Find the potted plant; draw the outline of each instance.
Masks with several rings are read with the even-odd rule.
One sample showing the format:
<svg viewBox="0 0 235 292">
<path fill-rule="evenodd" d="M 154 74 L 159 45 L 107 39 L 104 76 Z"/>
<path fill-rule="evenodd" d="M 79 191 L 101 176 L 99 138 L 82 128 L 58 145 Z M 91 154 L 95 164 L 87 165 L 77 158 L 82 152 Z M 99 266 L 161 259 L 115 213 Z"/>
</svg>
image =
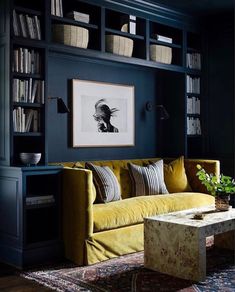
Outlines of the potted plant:
<svg viewBox="0 0 235 292">
<path fill-rule="evenodd" d="M 215 204 L 216 210 L 227 210 L 229 209 L 229 205 L 230 195 L 235 193 L 235 181 L 232 177 L 223 175 L 224 174 L 220 174 L 219 177 L 213 174 L 208 174 L 205 170 L 201 165 L 197 165 L 198 170 L 196 174 L 201 182 L 205 186 L 207 190 L 211 195 L 215 196 Z"/>
</svg>

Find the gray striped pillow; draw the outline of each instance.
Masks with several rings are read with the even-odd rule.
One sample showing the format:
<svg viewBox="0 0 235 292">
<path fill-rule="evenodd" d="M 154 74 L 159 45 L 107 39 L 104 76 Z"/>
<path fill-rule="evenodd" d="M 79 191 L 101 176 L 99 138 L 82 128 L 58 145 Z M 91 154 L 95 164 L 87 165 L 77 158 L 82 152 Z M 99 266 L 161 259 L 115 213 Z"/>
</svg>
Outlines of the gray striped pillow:
<svg viewBox="0 0 235 292">
<path fill-rule="evenodd" d="M 169 193 L 166 187 L 164 180 L 163 164 L 163 160 L 161 160 L 154 163 L 146 166 L 146 167 L 135 165 L 131 163 L 128 163 L 128 166 L 131 178 L 132 184 L 132 188 L 133 196 L 155 195 L 160 194 L 165 194 Z"/>
<path fill-rule="evenodd" d="M 102 167 L 101 166 L 97 166 L 91 163 L 87 163 L 86 162 L 85 167 L 93 171 L 93 181 L 98 195 L 97 197 L 97 201 L 101 203 L 107 203 L 112 201 L 116 201 L 121 199 L 121 195 L 119 183 L 116 177 L 113 172 L 110 168 L 106 166 Z"/>
</svg>

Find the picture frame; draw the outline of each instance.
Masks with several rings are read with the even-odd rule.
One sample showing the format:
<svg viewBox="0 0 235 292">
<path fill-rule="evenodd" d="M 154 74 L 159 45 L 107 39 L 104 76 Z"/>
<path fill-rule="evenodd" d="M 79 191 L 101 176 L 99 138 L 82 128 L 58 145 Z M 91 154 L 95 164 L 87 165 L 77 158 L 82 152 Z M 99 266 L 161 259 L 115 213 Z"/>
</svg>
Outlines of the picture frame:
<svg viewBox="0 0 235 292">
<path fill-rule="evenodd" d="M 135 107 L 134 86 L 102 82 L 84 80 L 76 79 L 72 79 L 72 147 L 118 147 L 135 146 Z"/>
</svg>

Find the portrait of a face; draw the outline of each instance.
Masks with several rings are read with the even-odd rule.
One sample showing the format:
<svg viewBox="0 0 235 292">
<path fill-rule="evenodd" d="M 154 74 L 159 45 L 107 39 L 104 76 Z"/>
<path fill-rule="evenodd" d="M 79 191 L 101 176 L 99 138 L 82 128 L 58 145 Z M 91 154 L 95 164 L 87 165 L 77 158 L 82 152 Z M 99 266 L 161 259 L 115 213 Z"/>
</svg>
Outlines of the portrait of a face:
<svg viewBox="0 0 235 292">
<path fill-rule="evenodd" d="M 111 108 L 106 104 L 106 100 L 104 99 L 99 99 L 95 104 L 95 112 L 93 116 L 95 120 L 96 121 L 97 121 L 98 132 L 108 132 L 115 133 L 119 132 L 118 128 L 111 124 L 111 118 L 114 117 L 116 112 L 120 110 L 116 108 Z"/>
</svg>

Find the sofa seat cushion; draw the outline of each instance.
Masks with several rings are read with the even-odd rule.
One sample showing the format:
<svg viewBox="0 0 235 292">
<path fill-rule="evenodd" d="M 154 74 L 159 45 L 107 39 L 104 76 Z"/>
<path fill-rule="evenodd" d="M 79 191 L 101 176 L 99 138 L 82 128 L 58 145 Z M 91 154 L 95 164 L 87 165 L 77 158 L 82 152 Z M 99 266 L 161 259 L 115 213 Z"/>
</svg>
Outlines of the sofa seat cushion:
<svg viewBox="0 0 235 292">
<path fill-rule="evenodd" d="M 118 228 L 135 224 L 143 223 L 143 218 L 160 214 L 188 209 L 193 208 L 205 206 L 214 204 L 214 198 L 213 196 L 201 193 L 185 192 L 184 193 L 170 194 L 159 195 L 143 196 L 136 197 L 130 198 L 124 200 L 113 202 L 106 204 L 94 204 L 93 207 L 94 232 L 96 232 Z"/>
</svg>

